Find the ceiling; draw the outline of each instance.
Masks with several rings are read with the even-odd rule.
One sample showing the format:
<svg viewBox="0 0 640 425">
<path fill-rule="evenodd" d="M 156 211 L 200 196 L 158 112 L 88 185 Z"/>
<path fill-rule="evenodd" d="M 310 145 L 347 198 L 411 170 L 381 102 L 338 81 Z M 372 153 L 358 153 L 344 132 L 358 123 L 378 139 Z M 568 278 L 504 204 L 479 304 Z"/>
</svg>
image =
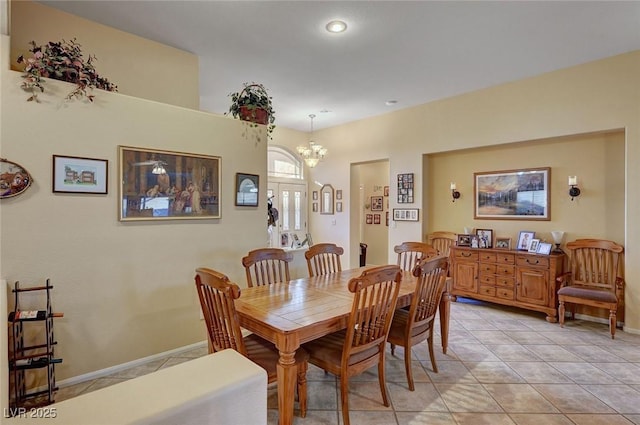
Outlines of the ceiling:
<svg viewBox="0 0 640 425">
<path fill-rule="evenodd" d="M 200 103 L 203 110 L 223 114 L 229 107 L 228 93 L 241 89 L 243 82 L 261 82 L 270 90 L 276 115 L 276 125 L 306 131 L 310 129 L 309 114 L 315 114 L 314 129 L 325 128 L 607 57 L 640 49 L 640 1 L 621 2 L 569 1 L 512 2 L 348 1 L 115 1 L 40 1 L 44 4 L 100 23 L 196 54 L 200 61 Z M 345 33 L 331 34 L 325 30 L 325 24 L 334 19 L 344 20 L 348 26 Z M 398 102 L 392 105 L 385 104 L 391 100 Z"/>
</svg>

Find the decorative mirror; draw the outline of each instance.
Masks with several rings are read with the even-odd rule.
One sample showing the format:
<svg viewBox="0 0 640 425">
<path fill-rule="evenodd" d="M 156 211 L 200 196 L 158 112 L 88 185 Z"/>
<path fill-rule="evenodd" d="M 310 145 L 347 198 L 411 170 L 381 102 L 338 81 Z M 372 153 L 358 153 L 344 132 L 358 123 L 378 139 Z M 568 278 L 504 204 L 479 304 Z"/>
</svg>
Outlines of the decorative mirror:
<svg viewBox="0 0 640 425">
<path fill-rule="evenodd" d="M 320 194 L 321 203 L 320 214 L 334 214 L 334 189 L 329 183 L 321 187 Z"/>
<path fill-rule="evenodd" d="M 26 169 L 17 163 L 0 158 L 0 199 L 12 197 L 19 195 L 28 189 L 32 182 L 32 177 Z"/>
</svg>

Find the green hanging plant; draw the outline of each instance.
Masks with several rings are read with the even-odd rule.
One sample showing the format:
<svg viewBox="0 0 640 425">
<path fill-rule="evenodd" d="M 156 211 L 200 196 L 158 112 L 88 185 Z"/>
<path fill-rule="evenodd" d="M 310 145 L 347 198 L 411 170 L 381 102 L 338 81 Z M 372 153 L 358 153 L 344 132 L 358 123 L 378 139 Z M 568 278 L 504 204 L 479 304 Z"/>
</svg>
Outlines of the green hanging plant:
<svg viewBox="0 0 640 425">
<path fill-rule="evenodd" d="M 32 94 L 26 101 L 38 101 L 38 92 L 44 92 L 43 78 L 50 78 L 76 84 L 76 88 L 66 96 L 67 100 L 85 97 L 91 102 L 95 97 L 86 90 L 99 89 L 116 92 L 117 86 L 97 73 L 93 64 L 98 59 L 93 55 L 89 55 L 85 62 L 81 48 L 74 37 L 71 41 L 49 42 L 43 46 L 38 46 L 34 40 L 30 42 L 32 56 L 25 59 L 22 55 L 16 61 L 26 65 L 22 76 L 23 80 L 21 87 Z"/>
<path fill-rule="evenodd" d="M 248 122 L 253 126 L 257 126 L 257 124 L 267 125 L 267 135 L 272 139 L 272 133 L 275 128 L 275 113 L 272 103 L 272 97 L 268 95 L 267 90 L 262 84 L 254 83 L 243 83 L 244 88 L 238 92 L 230 93 L 231 103 L 229 110 L 225 115 L 230 114 L 234 117 Z"/>
</svg>

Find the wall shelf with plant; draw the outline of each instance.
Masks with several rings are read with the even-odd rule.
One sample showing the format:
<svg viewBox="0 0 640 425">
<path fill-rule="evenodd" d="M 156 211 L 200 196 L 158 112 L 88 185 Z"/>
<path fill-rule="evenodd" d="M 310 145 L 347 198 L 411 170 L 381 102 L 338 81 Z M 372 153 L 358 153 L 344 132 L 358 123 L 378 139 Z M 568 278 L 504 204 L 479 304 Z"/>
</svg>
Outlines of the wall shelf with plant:
<svg viewBox="0 0 640 425">
<path fill-rule="evenodd" d="M 86 97 L 90 101 L 94 101 L 93 89 L 100 89 L 113 92 L 117 91 L 117 86 L 106 78 L 99 75 L 95 69 L 94 64 L 97 58 L 90 54 L 85 61 L 81 48 L 75 38 L 69 41 L 49 42 L 42 46 L 37 45 L 35 41 L 30 41 L 32 57 L 25 58 L 22 54 L 16 61 L 26 65 L 22 76 L 23 80 L 21 87 L 32 95 L 26 100 L 39 102 L 38 93 L 44 92 L 44 78 L 49 78 L 76 84 L 76 88 L 66 96 L 67 100 Z"/>
</svg>

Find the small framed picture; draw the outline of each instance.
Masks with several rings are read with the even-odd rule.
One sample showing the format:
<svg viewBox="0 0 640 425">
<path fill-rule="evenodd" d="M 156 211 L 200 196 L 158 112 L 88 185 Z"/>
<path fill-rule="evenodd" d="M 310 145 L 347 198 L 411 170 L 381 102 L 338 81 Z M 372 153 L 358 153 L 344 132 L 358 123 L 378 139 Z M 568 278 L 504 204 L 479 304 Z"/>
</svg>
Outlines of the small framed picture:
<svg viewBox="0 0 640 425">
<path fill-rule="evenodd" d="M 389 226 L 389 211 L 387 211 L 386 214 L 386 226 Z"/>
<path fill-rule="evenodd" d="M 479 239 L 477 235 L 470 235 L 470 247 L 473 248 L 479 248 Z"/>
<path fill-rule="evenodd" d="M 393 221 L 419 221 L 419 209 L 393 209 Z"/>
<path fill-rule="evenodd" d="M 540 244 L 540 240 L 538 239 L 532 239 L 529 245 L 528 252 L 533 253 L 537 253 L 539 242 Z"/>
<path fill-rule="evenodd" d="M 389 186 L 384 186 L 384 196 L 387 197 L 389 196 Z"/>
<path fill-rule="evenodd" d="M 337 202 L 336 203 L 336 212 L 341 213 L 343 210 L 342 203 L 343 202 L 339 201 Z"/>
<path fill-rule="evenodd" d="M 108 168 L 108 160 L 102 159 L 87 158 L 68 156 L 53 155 L 53 192 L 62 193 L 107 194 Z"/>
<path fill-rule="evenodd" d="M 312 194 L 312 199 L 315 201 L 319 200 L 318 199 L 318 191 L 313 191 Z"/>
<path fill-rule="evenodd" d="M 457 237 L 457 246 L 466 247 L 472 246 L 471 245 L 471 235 L 469 234 L 458 234 Z"/>
<path fill-rule="evenodd" d="M 539 254 L 548 255 L 551 253 L 552 245 L 551 243 L 540 242 L 538 245 L 537 253 Z"/>
<path fill-rule="evenodd" d="M 337 190 L 336 191 L 336 199 L 338 200 L 342 200 L 342 191 L 343 190 L 339 189 Z"/>
<path fill-rule="evenodd" d="M 318 212 L 318 202 L 313 202 L 312 205 L 312 211 L 314 212 Z"/>
<path fill-rule="evenodd" d="M 381 214 L 374 214 L 374 224 L 381 224 Z"/>
<path fill-rule="evenodd" d="M 381 196 L 372 196 L 371 199 L 371 211 L 383 211 L 383 197 Z"/>
<path fill-rule="evenodd" d="M 372 224 L 373 222 L 373 214 L 366 214 L 366 224 Z"/>
<path fill-rule="evenodd" d="M 476 229 L 476 234 L 478 237 L 478 248 L 493 248 L 493 229 Z"/>
<path fill-rule="evenodd" d="M 504 249 L 508 250 L 511 249 L 511 238 L 508 238 L 496 237 L 495 244 L 495 248 L 498 249 Z"/>
<path fill-rule="evenodd" d="M 236 173 L 236 199 L 235 206 L 258 206 L 259 192 L 259 177 L 258 175 L 242 173 Z"/>
<path fill-rule="evenodd" d="M 534 236 L 535 236 L 535 232 L 531 231 L 520 231 L 517 244 L 517 250 L 519 250 L 528 251 L 531 240 L 533 240 Z"/>
</svg>

